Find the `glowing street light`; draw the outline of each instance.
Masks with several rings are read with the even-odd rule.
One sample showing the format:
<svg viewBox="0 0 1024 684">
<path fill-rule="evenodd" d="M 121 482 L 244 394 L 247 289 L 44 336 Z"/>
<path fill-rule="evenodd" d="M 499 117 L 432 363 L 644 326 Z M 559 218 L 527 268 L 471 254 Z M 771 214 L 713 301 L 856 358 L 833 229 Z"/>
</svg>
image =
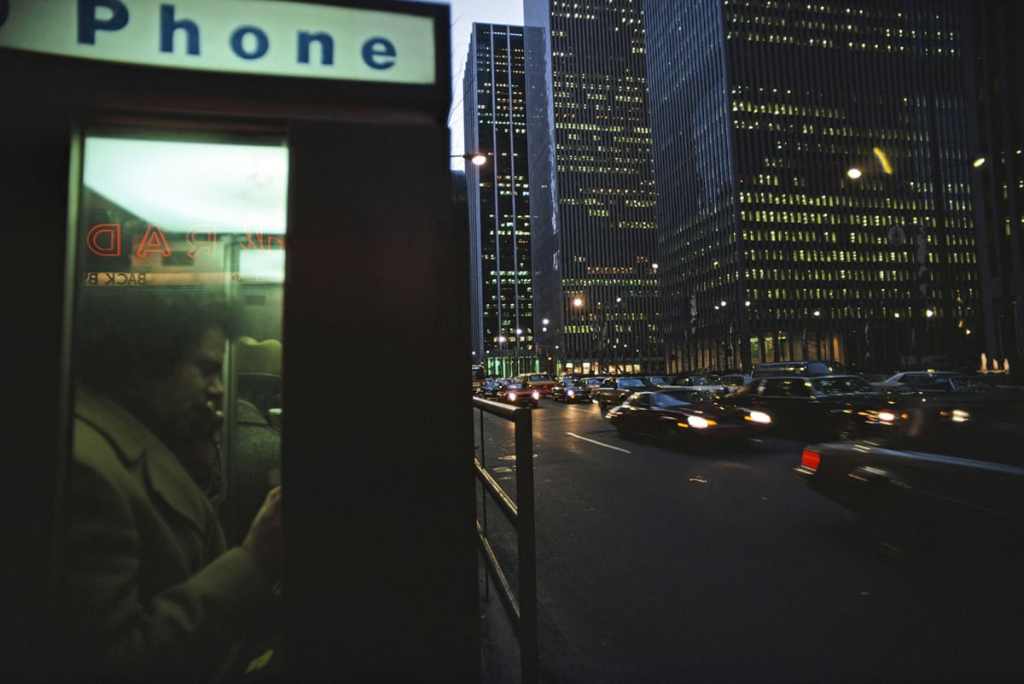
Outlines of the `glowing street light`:
<svg viewBox="0 0 1024 684">
<path fill-rule="evenodd" d="M 847 175 L 851 180 L 858 180 L 863 177 L 863 172 L 858 168 L 854 167 L 848 170 Z"/>
<path fill-rule="evenodd" d="M 751 305 L 751 301 L 750 300 L 746 300 L 745 302 L 745 306 L 748 307 L 752 306 Z"/>
<path fill-rule="evenodd" d="M 724 308 L 727 306 L 727 302 L 724 300 L 723 299 L 720 303 L 720 305 L 723 309 Z"/>
<path fill-rule="evenodd" d="M 487 161 L 487 157 L 482 154 L 476 154 L 471 157 L 470 160 L 473 165 L 479 167 L 483 166 Z"/>
<path fill-rule="evenodd" d="M 544 318 L 542 321 L 542 325 L 544 326 L 548 326 L 550 323 L 549 319 L 548 318 Z"/>
<path fill-rule="evenodd" d="M 821 313 L 820 310 L 815 310 L 812 314 L 816 317 L 820 317 Z"/>
<path fill-rule="evenodd" d="M 987 159 L 984 157 L 980 157 L 975 159 L 972 164 L 973 168 L 978 169 L 982 168 L 987 162 Z"/>
<path fill-rule="evenodd" d="M 895 312 L 894 315 L 895 318 L 898 319 L 902 316 L 901 315 L 899 312 Z"/>
<path fill-rule="evenodd" d="M 616 300 L 617 303 L 621 303 L 622 302 L 622 298 L 621 297 L 617 297 Z"/>
<path fill-rule="evenodd" d="M 928 309 L 925 313 L 927 318 L 933 318 L 935 314 L 934 310 Z"/>
<path fill-rule="evenodd" d="M 573 306 L 577 308 L 581 308 L 583 305 L 583 300 L 581 297 L 577 297 L 573 299 Z"/>
</svg>

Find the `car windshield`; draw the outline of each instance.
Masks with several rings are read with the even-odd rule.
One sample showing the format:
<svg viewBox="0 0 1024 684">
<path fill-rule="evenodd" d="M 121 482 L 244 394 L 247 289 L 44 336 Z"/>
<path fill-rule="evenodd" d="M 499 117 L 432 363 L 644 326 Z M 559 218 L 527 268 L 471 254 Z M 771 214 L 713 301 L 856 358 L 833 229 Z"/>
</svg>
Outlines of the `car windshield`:
<svg viewBox="0 0 1024 684">
<path fill-rule="evenodd" d="M 869 383 L 862 379 L 857 377 L 839 377 L 837 378 L 819 378 L 811 381 L 812 386 L 815 391 L 820 394 L 839 394 L 861 392 L 871 392 L 873 389 Z"/>
<path fill-rule="evenodd" d="M 538 374 L 535 374 L 528 376 L 528 382 L 539 382 L 546 381 L 549 379 L 546 375 Z"/>
<path fill-rule="evenodd" d="M 619 386 L 623 388 L 641 388 L 645 387 L 649 384 L 644 379 L 638 378 L 619 378 L 618 381 Z"/>
<path fill-rule="evenodd" d="M 661 376 L 651 376 L 647 379 L 654 384 L 663 385 L 669 384 L 668 378 Z"/>
</svg>

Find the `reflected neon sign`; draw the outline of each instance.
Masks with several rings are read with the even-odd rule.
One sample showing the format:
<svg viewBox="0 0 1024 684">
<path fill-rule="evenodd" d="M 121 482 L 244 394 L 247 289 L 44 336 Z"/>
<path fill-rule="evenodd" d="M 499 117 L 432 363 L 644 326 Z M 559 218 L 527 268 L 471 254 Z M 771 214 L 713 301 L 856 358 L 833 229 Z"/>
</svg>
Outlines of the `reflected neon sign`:
<svg viewBox="0 0 1024 684">
<path fill-rule="evenodd" d="M 122 225 L 115 223 L 95 224 L 86 232 L 86 247 L 93 256 L 102 257 L 119 257 L 123 255 L 124 239 Z M 164 230 L 148 224 L 143 234 L 132 239 L 131 252 L 136 259 L 146 259 L 152 256 L 170 257 L 173 252 Z M 244 233 L 239 243 L 240 250 L 281 250 L 285 248 L 284 236 L 257 232 Z M 190 231 L 185 237 L 189 249 L 184 254 L 193 261 L 197 253 L 204 248 L 213 251 L 222 236 L 213 232 Z"/>
</svg>

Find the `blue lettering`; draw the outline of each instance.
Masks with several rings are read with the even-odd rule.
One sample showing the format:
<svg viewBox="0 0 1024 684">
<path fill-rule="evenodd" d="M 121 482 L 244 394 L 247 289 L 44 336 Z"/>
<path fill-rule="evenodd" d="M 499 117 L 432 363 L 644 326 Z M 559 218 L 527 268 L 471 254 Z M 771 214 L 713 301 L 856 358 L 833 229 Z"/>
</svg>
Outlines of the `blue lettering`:
<svg viewBox="0 0 1024 684">
<path fill-rule="evenodd" d="M 397 52 L 392 42 L 384 38 L 378 37 L 367 40 L 364 44 L 362 50 L 362 56 L 365 63 L 370 67 L 374 69 L 382 70 L 390 68 L 395 65 L 395 59 Z"/>
<path fill-rule="evenodd" d="M 232 35 L 230 41 L 232 49 L 236 55 L 244 59 L 253 60 L 262 58 L 269 51 L 269 39 L 265 32 L 259 28 L 254 26 L 242 26 L 235 30 Z M 244 40 L 247 35 L 252 35 L 255 39 L 256 45 L 254 50 L 246 50 Z"/>
<path fill-rule="evenodd" d="M 117 31 L 122 29 L 128 24 L 129 16 L 127 8 L 121 0 L 78 0 L 78 43 L 95 45 L 96 32 L 100 30 L 109 31 Z M 111 11 L 111 16 L 107 19 L 102 20 L 97 17 L 96 10 L 101 7 Z"/>
<path fill-rule="evenodd" d="M 168 53 L 174 53 L 174 32 L 181 30 L 185 31 L 187 40 L 187 52 L 191 55 L 200 55 L 200 37 L 199 28 L 195 22 L 185 19 L 177 20 L 175 16 L 175 6 L 167 4 L 162 4 L 160 10 L 160 51 Z"/>
<path fill-rule="evenodd" d="M 329 34 L 321 32 L 315 33 L 304 31 L 299 31 L 299 40 L 298 59 L 299 63 L 306 64 L 310 64 L 310 49 L 311 43 L 315 42 L 319 43 L 321 50 L 321 64 L 326 65 L 333 65 L 334 61 L 334 43 L 333 39 Z"/>
</svg>

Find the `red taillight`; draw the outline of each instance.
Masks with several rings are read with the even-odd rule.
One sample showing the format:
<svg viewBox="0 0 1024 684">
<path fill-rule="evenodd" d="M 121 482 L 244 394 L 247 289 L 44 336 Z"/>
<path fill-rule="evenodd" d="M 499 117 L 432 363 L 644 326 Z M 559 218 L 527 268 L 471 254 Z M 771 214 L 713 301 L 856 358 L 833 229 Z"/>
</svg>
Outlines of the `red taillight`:
<svg viewBox="0 0 1024 684">
<path fill-rule="evenodd" d="M 802 453 L 801 465 L 806 469 L 813 472 L 817 470 L 821 461 L 821 457 L 820 453 L 805 448 Z"/>
</svg>

